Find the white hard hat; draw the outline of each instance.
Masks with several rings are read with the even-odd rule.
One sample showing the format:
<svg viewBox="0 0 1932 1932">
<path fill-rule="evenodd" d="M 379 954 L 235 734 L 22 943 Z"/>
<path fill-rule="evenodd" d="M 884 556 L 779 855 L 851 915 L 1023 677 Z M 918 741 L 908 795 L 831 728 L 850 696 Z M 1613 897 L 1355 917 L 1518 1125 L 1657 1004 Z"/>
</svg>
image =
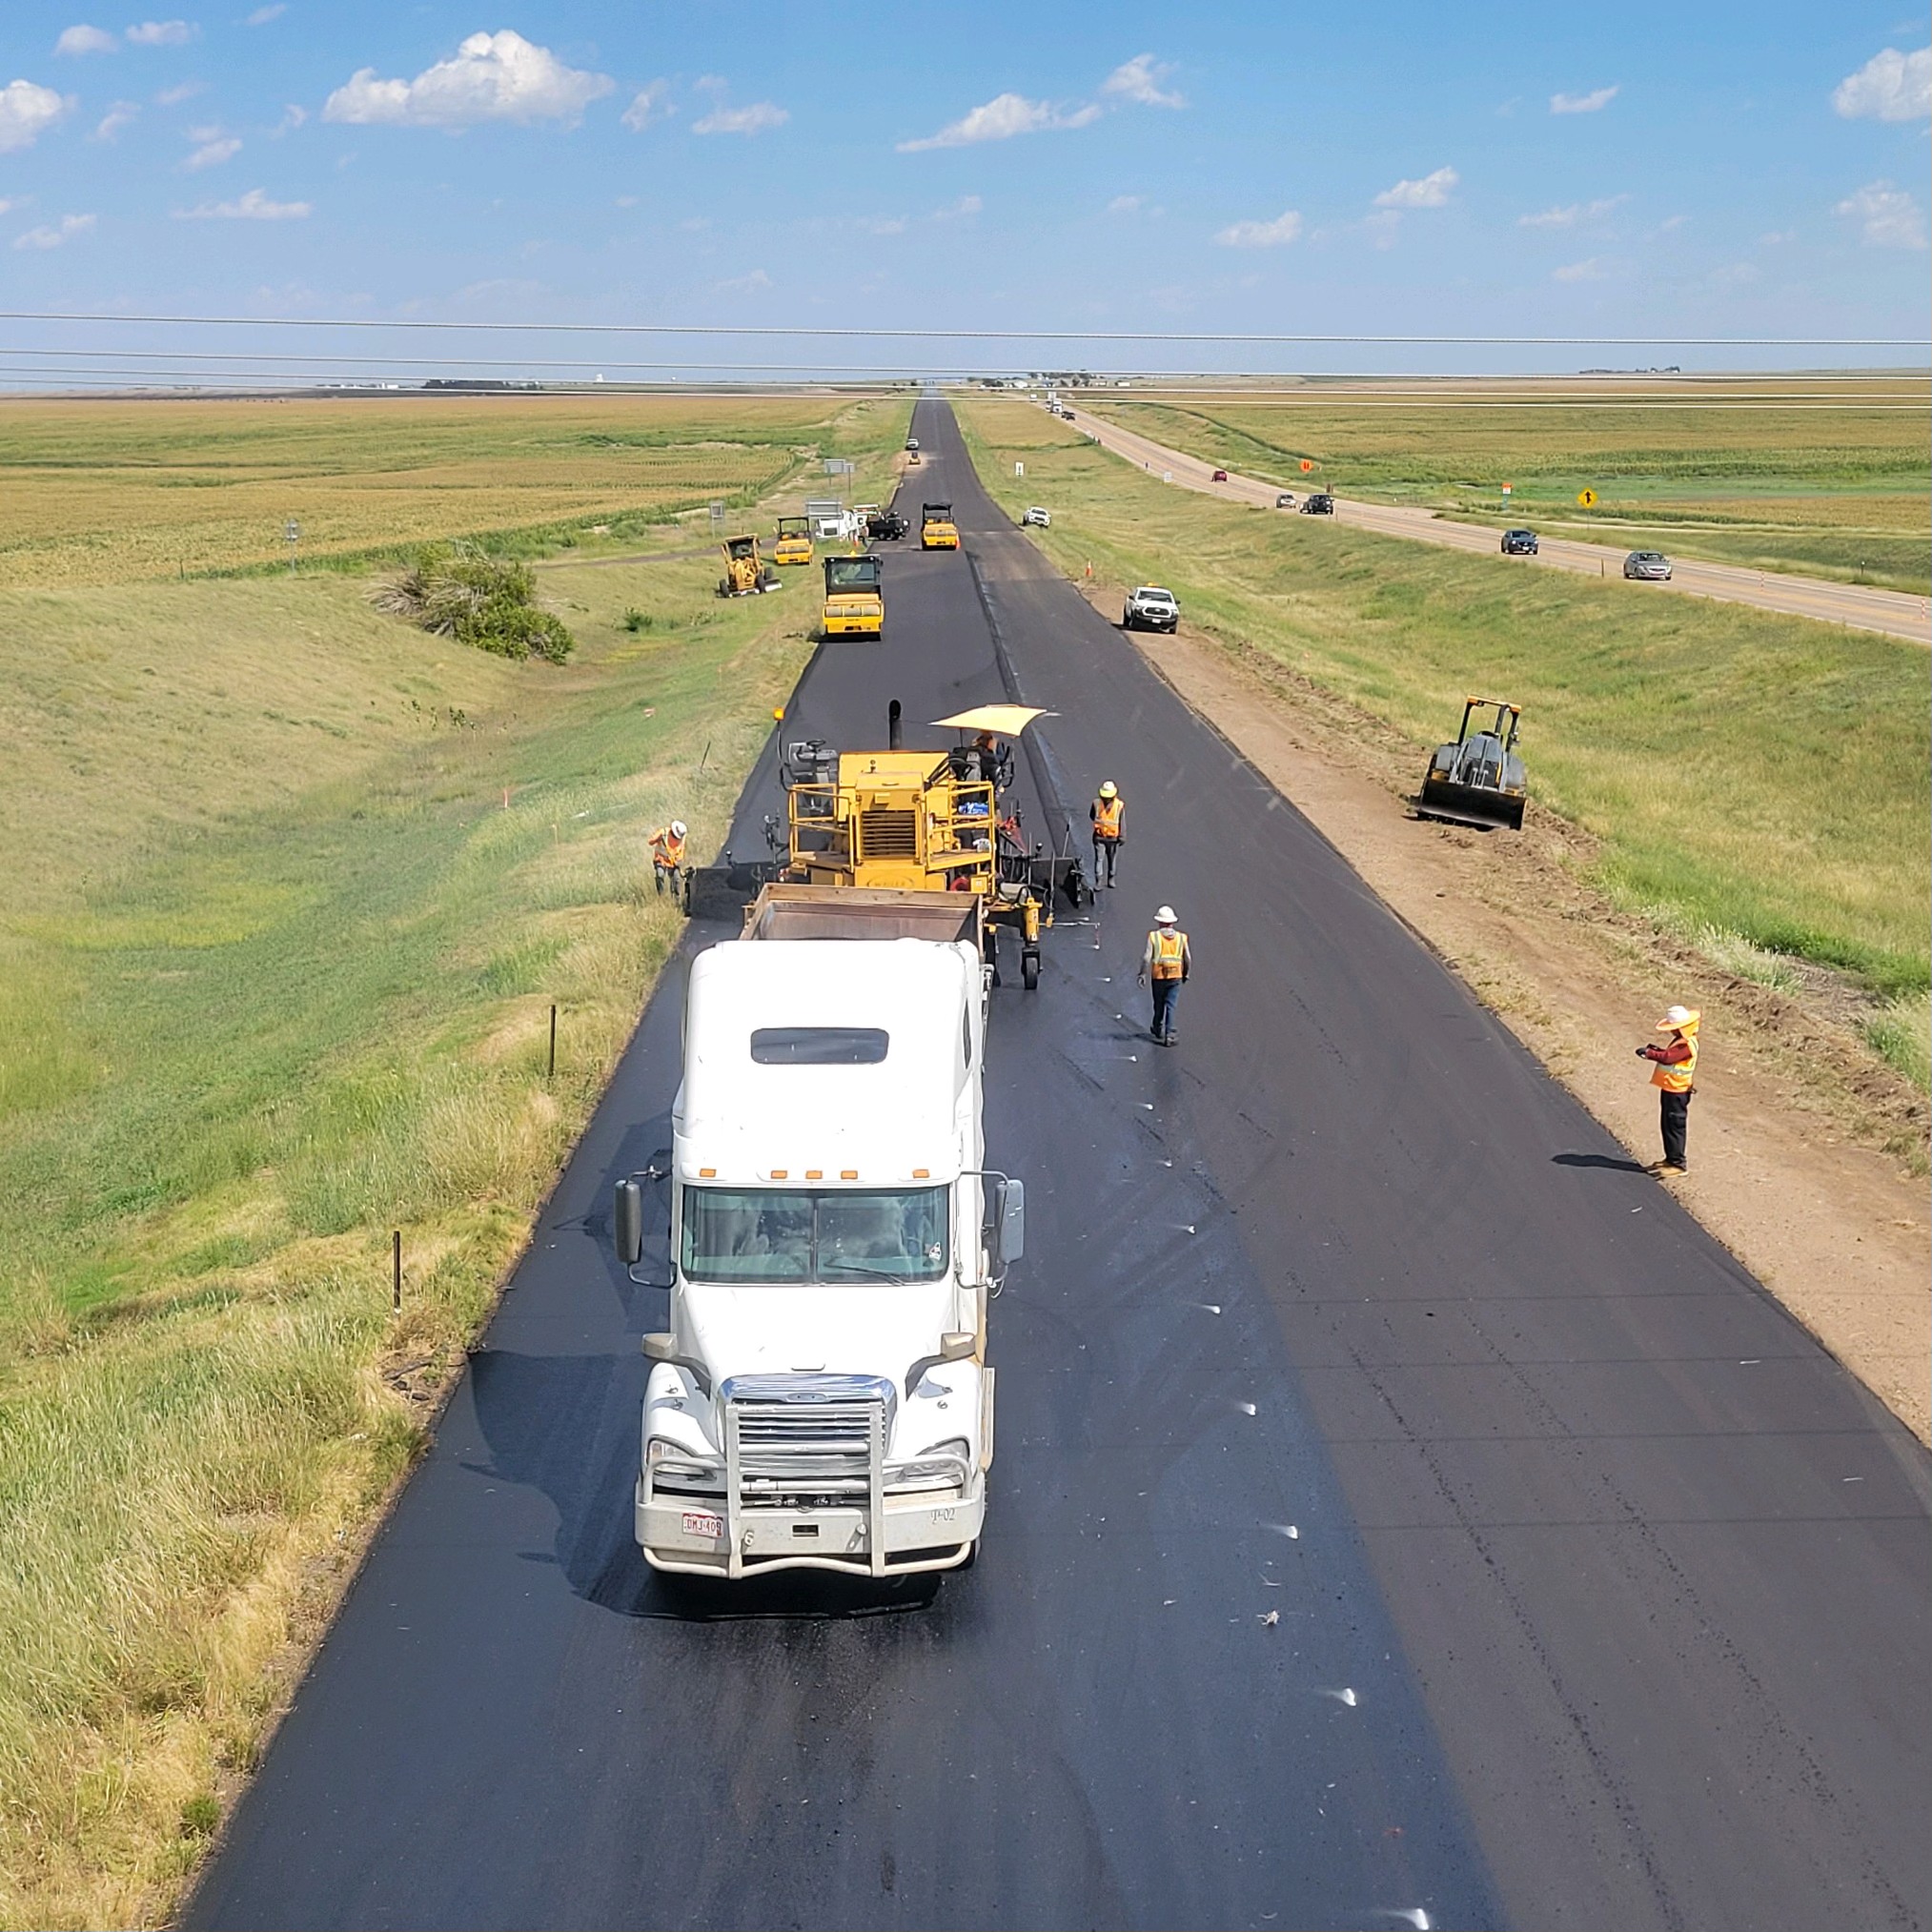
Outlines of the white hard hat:
<svg viewBox="0 0 1932 1932">
<path fill-rule="evenodd" d="M 1165 905 L 1159 907 L 1155 915 L 1156 924 L 1165 925 L 1177 924 L 1177 916 L 1171 907 Z"/>
<path fill-rule="evenodd" d="M 1696 1023 L 1699 1017 L 1698 1012 L 1681 1005 L 1672 1005 L 1658 1024 L 1657 1030 L 1675 1030 Z"/>
<path fill-rule="evenodd" d="M 670 827 L 671 831 L 678 837 L 682 837 L 686 835 L 687 827 L 682 820 L 672 820 Z"/>
</svg>

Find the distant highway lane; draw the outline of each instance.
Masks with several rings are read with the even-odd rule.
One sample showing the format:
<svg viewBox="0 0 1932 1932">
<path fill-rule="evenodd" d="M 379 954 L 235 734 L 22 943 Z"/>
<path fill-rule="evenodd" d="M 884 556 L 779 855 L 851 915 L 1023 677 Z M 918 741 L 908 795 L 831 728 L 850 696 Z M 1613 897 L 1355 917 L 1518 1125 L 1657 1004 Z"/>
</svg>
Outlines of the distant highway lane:
<svg viewBox="0 0 1932 1932">
<path fill-rule="evenodd" d="M 609 1249 L 609 1187 L 667 1141 L 687 961 L 723 931 L 695 928 L 665 976 L 418 1469 L 375 1544 L 184 1919 L 191 1927 L 1239 1927 L 1818 1928 L 1921 1925 L 1930 1901 L 1932 1462 L 1556 1085 L 1274 791 L 1178 700 L 988 501 L 943 402 L 922 401 L 914 422 L 926 456 L 904 495 L 952 498 L 967 555 L 886 550 L 887 636 L 820 651 L 784 730 L 876 743 L 895 696 L 917 743 L 922 721 L 1012 692 L 1047 707 L 1015 793 L 1036 835 L 1109 776 L 1129 801 L 1121 889 L 1050 931 L 1040 991 L 996 990 L 988 1050 L 988 1157 L 1029 1181 L 1028 1251 L 992 1312 L 1001 1404 L 987 1535 L 975 1570 L 885 1594 L 783 1577 L 695 1600 L 665 1591 L 630 1540 L 644 1332 L 662 1325 L 663 1294 L 629 1284 Z M 1197 949 L 1171 1052 L 1148 1044 L 1132 974 L 1153 905 L 1172 900 Z M 743 796 L 732 841 L 748 852 L 778 796 L 769 751 Z"/>
<path fill-rule="evenodd" d="M 1671 582 L 1632 584 L 1634 595 L 1672 591 L 1832 622 L 1932 646 L 1932 600 L 1905 593 L 1674 557 Z M 1631 544 L 1618 548 L 1564 539 L 1541 539 L 1535 559 L 1501 559 L 1498 530 L 1440 518 L 1426 508 L 1373 503 L 1337 496 L 1340 518 L 1352 527 L 1496 557 L 1500 568 L 1547 567 L 1618 580 Z M 1226 499 L 1271 509 L 1283 486 L 1230 472 L 1227 482 L 1213 482 L 1214 464 L 1115 424 L 1088 407 L 1076 411 L 1076 423 L 1110 452 L 1180 486 Z M 1292 486 L 1298 501 L 1307 486 Z"/>
</svg>

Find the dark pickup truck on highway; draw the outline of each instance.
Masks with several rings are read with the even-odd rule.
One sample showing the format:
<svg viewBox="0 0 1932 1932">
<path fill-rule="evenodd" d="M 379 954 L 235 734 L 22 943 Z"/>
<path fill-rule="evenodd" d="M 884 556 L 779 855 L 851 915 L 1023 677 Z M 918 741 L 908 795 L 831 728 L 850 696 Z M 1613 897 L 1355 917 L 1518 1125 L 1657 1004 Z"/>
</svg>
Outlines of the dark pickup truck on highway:
<svg viewBox="0 0 1932 1932">
<path fill-rule="evenodd" d="M 1317 492 L 1310 495 L 1302 504 L 1302 514 L 1331 516 L 1334 515 L 1334 499 L 1332 494 L 1325 492 Z"/>
</svg>

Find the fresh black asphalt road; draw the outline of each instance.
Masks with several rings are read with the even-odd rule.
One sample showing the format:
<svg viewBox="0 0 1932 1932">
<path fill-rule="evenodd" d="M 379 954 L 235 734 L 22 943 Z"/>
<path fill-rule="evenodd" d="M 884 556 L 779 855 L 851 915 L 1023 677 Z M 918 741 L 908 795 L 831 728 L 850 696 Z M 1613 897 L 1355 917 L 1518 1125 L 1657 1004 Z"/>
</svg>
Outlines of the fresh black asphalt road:
<svg viewBox="0 0 1932 1932">
<path fill-rule="evenodd" d="M 887 699 L 903 700 L 910 742 L 945 743 L 924 722 L 1009 693 L 1050 708 L 1016 791 L 1036 836 L 1111 777 L 1129 802 L 1120 888 L 1050 932 L 1041 990 L 996 992 L 987 1097 L 991 1157 L 1030 1183 L 1028 1253 L 992 1312 L 999 1444 L 983 1556 L 973 1572 L 883 1593 L 784 1578 L 693 1599 L 664 1591 L 630 1540 L 644 1331 L 662 1324 L 663 1294 L 628 1284 L 608 1248 L 608 1188 L 664 1143 L 677 1075 L 682 961 L 666 977 L 417 1473 L 374 1548 L 186 1917 L 201 1927 L 1297 1927 L 1856 1928 L 1922 1924 L 1932 1897 L 1932 1479 L 1923 1452 L 1473 1001 L 1291 807 L 1169 690 L 1005 520 L 977 483 L 946 406 L 922 402 L 915 424 L 927 457 L 902 498 L 951 497 L 968 555 L 888 552 L 886 640 L 822 650 L 783 732 L 878 744 Z M 1196 951 L 1173 1050 L 1151 1046 L 1132 975 L 1153 905 L 1176 905 Z M 749 853 L 777 797 L 769 756 L 746 791 L 733 844 Z"/>
</svg>

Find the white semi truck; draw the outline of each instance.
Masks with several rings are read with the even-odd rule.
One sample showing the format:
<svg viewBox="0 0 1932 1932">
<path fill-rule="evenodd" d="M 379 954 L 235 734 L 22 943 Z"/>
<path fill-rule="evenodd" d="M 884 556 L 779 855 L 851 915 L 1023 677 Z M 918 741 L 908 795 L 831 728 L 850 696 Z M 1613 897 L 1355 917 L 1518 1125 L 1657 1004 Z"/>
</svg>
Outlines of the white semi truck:
<svg viewBox="0 0 1932 1932">
<path fill-rule="evenodd" d="M 993 1447 L 994 1371 L 986 1358 L 987 1305 L 1024 1244 L 1024 1187 L 985 1168 L 982 1111 L 988 974 L 975 938 L 976 904 L 953 893 L 772 885 L 749 911 L 742 939 L 711 946 L 693 961 L 687 990 L 683 1069 L 667 1165 L 618 1184 L 616 1228 L 620 1256 L 634 1267 L 642 1253 L 645 1189 L 670 1185 L 670 1330 L 642 1337 L 651 1367 L 643 1411 L 634 1533 L 657 1570 L 734 1578 L 802 1566 L 880 1577 L 962 1566 L 976 1556 Z"/>
</svg>

